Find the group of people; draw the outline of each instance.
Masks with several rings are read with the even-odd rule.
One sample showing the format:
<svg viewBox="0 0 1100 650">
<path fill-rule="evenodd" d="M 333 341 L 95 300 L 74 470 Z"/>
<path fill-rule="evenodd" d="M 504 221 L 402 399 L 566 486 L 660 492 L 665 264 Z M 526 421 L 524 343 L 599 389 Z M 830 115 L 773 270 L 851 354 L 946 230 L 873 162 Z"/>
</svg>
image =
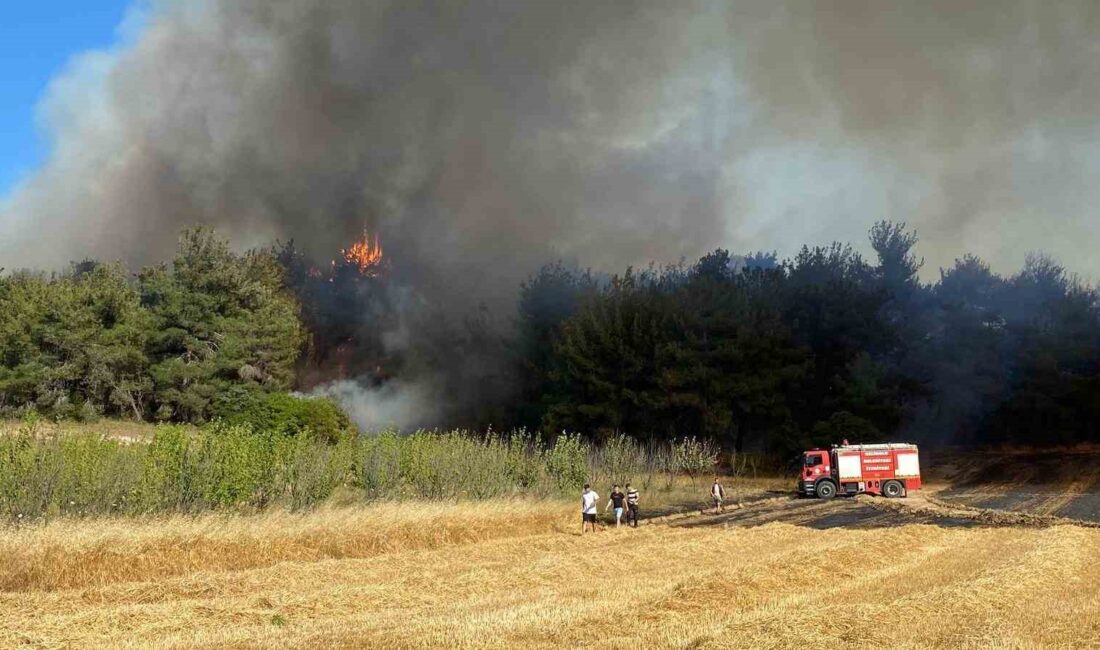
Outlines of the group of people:
<svg viewBox="0 0 1100 650">
<path fill-rule="evenodd" d="M 604 510 L 605 514 L 608 509 L 613 509 L 617 528 L 622 525 L 623 514 L 627 515 L 627 524 L 637 528 L 639 508 L 639 491 L 628 483 L 625 492 L 621 490 L 619 485 L 614 485 Z M 597 526 L 597 507 L 599 500 L 599 495 L 591 488 L 590 484 L 585 484 L 581 496 L 582 518 L 582 534 L 588 530 L 589 525 L 594 532 Z"/>
<path fill-rule="evenodd" d="M 639 511 L 639 492 L 627 482 L 625 494 L 618 485 L 614 485 L 607 503 L 604 508 L 604 513 L 613 508 L 616 527 L 622 526 L 623 514 L 627 514 L 627 524 L 637 528 Z M 594 533 L 597 528 L 597 509 L 600 496 L 592 489 L 590 484 L 585 484 L 581 496 L 582 522 L 582 534 L 588 531 L 590 526 Z M 723 511 L 723 504 L 725 496 L 724 489 L 716 476 L 710 492 L 716 513 Z"/>
</svg>

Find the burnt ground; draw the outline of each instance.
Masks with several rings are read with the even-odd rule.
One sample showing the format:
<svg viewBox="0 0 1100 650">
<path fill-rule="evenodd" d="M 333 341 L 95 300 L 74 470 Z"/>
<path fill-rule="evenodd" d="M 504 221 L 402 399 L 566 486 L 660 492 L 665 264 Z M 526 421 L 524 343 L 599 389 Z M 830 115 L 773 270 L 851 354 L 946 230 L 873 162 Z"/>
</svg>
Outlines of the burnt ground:
<svg viewBox="0 0 1100 650">
<path fill-rule="evenodd" d="M 1062 450 L 1058 451 L 1005 453 L 990 459 L 988 454 L 973 453 L 954 456 L 942 465 L 942 485 L 933 484 L 931 493 L 937 499 L 947 504 L 1060 517 L 1100 523 L 1100 453 L 1094 450 Z"/>
<path fill-rule="evenodd" d="M 1077 492 L 1067 493 L 1052 489 L 1046 490 L 1032 488 L 1018 489 L 1010 485 L 988 488 L 954 487 L 937 494 L 938 498 L 945 502 L 981 508 L 1054 515 L 1060 517 L 1096 522 L 1100 522 L 1100 492 Z"/>
<path fill-rule="evenodd" d="M 815 529 L 844 528 L 866 529 L 892 527 L 915 523 L 924 523 L 948 527 L 968 527 L 989 525 L 969 517 L 911 512 L 882 508 L 865 498 L 840 497 L 830 500 L 791 498 L 777 502 L 771 501 L 750 504 L 718 514 L 708 514 L 671 522 L 669 526 L 690 528 L 708 526 L 725 526 L 752 527 L 774 522 L 783 522 Z"/>
<path fill-rule="evenodd" d="M 663 519 L 701 514 L 711 507 L 706 499 L 697 499 L 685 499 L 642 508 L 641 519 Z M 734 496 L 731 502 L 737 507 L 741 506 L 745 507 L 790 496 L 790 491 L 766 490 L 768 491 L 749 491 L 743 494 Z"/>
</svg>

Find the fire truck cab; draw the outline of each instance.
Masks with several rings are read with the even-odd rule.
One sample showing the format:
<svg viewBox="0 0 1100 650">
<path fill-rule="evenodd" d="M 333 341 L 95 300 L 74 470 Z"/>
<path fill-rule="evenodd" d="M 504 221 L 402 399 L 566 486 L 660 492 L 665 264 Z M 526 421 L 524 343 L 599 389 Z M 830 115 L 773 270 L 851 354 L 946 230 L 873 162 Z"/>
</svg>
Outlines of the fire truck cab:
<svg viewBox="0 0 1100 650">
<path fill-rule="evenodd" d="M 908 491 L 921 488 L 921 478 L 917 445 L 902 443 L 850 445 L 845 442 L 842 446 L 835 445 L 830 449 L 812 449 L 804 452 L 798 486 L 798 494 L 827 499 L 839 494 L 850 495 L 865 493 L 895 498 L 907 496 Z"/>
</svg>

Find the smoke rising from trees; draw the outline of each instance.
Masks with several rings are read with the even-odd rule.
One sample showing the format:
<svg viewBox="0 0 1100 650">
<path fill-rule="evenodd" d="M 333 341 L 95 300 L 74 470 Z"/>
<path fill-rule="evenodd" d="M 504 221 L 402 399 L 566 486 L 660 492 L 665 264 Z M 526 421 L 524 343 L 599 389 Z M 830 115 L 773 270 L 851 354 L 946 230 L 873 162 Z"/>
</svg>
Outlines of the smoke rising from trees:
<svg viewBox="0 0 1100 650">
<path fill-rule="evenodd" d="M 978 1 L 674 2 L 430 2 L 335 0 L 156 0 L 139 6 L 117 50 L 85 55 L 53 82 L 41 112 L 54 149 L 46 164 L 0 203 L 0 267 L 61 267 L 72 258 L 124 259 L 132 268 L 169 257 L 182 227 L 207 223 L 242 248 L 290 239 L 314 260 L 330 259 L 367 227 L 382 236 L 395 285 L 415 288 L 416 301 L 460 321 L 481 305 L 498 321 L 508 321 L 520 282 L 547 260 L 563 258 L 604 271 L 646 262 L 694 259 L 719 244 L 738 251 L 761 249 L 793 254 L 802 242 L 860 241 L 869 223 L 882 217 L 906 221 L 921 234 L 925 280 L 965 253 L 975 253 L 1003 273 L 1020 267 L 1028 250 L 1043 248 L 1089 276 L 1097 276 L 1100 139 L 1100 57 L 1094 56 L 1100 7 L 1089 1 Z"/>
</svg>

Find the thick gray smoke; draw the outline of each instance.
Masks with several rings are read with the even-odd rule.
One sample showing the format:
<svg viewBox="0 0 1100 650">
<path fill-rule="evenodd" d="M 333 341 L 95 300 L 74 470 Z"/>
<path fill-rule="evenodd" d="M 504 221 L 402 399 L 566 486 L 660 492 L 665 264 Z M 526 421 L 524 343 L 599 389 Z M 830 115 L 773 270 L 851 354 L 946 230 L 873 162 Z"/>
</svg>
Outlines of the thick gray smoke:
<svg viewBox="0 0 1100 650">
<path fill-rule="evenodd" d="M 1029 250 L 1041 248 L 1090 276 L 1100 275 L 1100 182 L 1100 39 L 1100 4 L 1093 0 L 729 1 L 656 1 L 164 0 L 149 5 L 116 51 L 85 56 L 54 82 L 42 110 L 54 150 L 48 162 L 0 205 L 0 267 L 56 267 L 75 257 L 121 258 L 135 265 L 166 258 L 182 225 L 211 223 L 241 248 L 291 238 L 316 257 L 330 256 L 368 226 L 381 233 L 394 273 L 443 306 L 509 305 L 519 281 L 540 263 L 559 255 L 599 269 L 693 256 L 722 244 L 738 251 L 761 248 L 788 254 L 801 242 L 863 241 L 867 227 L 880 217 L 906 221 L 918 230 L 929 274 L 965 252 L 976 252 L 1002 271 L 1018 267 Z"/>
<path fill-rule="evenodd" d="M 1017 267 L 1029 249 L 1042 248 L 1095 276 L 1100 264 L 1089 252 L 1098 242 L 1100 106 L 1100 5 L 1090 0 L 1065 1 L 757 2 L 431 2 L 339 0 L 192 0 L 155 2 L 116 52 L 86 56 L 55 82 L 42 110 L 55 149 L 49 162 L 6 200 L 0 215 L 0 259 L 5 267 L 59 265 L 74 257 L 122 258 L 136 265 L 165 257 L 181 225 L 212 223 L 242 247 L 290 237 L 318 256 L 330 255 L 367 225 L 380 231 L 399 268 L 444 295 L 483 299 L 509 292 L 533 265 L 556 253 L 604 269 L 655 258 L 666 262 L 722 244 L 738 250 L 760 247 L 787 253 L 799 243 L 860 239 L 876 218 L 904 219 L 919 230 L 930 271 L 968 250 L 988 258 L 997 269 Z"/>
<path fill-rule="evenodd" d="M 241 247 L 290 237 L 322 260 L 358 236 L 365 225 L 379 232 L 398 273 L 410 273 L 427 292 L 469 303 L 512 293 L 531 268 L 557 253 L 614 266 L 654 256 L 677 258 L 720 240 L 723 227 L 715 160 L 698 103 L 713 80 L 703 73 L 716 43 L 699 41 L 708 19 L 685 6 L 577 1 L 524 3 L 366 2 L 359 0 L 192 0 L 157 4 L 132 43 L 107 59 L 93 58 L 56 83 L 47 111 L 57 151 L 49 164 L 13 197 L 3 216 L 4 266 L 58 264 L 73 256 L 120 257 L 137 264 L 165 258 L 181 226 L 211 223 Z"/>
</svg>

